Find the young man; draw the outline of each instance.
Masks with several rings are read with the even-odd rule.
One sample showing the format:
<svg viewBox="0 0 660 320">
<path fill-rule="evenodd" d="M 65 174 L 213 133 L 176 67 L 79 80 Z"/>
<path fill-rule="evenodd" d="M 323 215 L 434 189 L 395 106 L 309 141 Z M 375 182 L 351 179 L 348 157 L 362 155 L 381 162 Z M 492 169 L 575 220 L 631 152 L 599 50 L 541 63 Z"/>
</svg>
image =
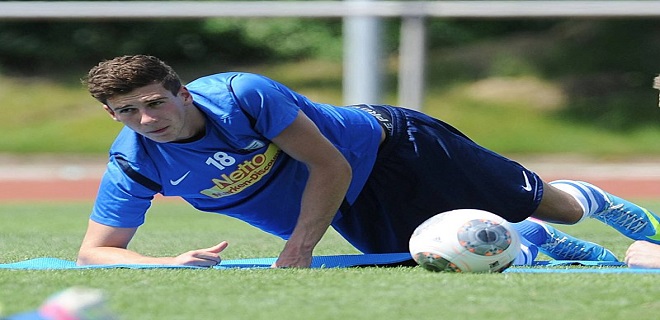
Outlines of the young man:
<svg viewBox="0 0 660 320">
<path fill-rule="evenodd" d="M 571 224 L 588 217 L 594 217 L 611 225 L 629 237 L 659 242 L 657 216 L 642 208 L 611 195 L 588 183 L 564 180 L 546 184 L 533 172 L 512 161 L 479 146 L 450 125 L 412 110 L 381 105 L 338 107 L 314 102 L 274 81 L 259 75 L 244 73 L 223 73 L 200 78 L 184 86 L 171 68 L 155 57 L 139 55 L 120 57 L 103 62 L 91 69 L 85 81 L 92 96 L 100 102 L 113 119 L 125 125 L 110 149 L 110 158 L 78 257 L 78 264 L 123 263 L 145 263 L 211 266 L 220 262 L 219 253 L 227 247 L 226 241 L 205 249 L 190 251 L 175 257 L 148 257 L 126 248 L 143 219 L 154 195 L 180 196 L 197 209 L 236 217 L 258 228 L 287 240 L 274 267 L 308 267 L 315 247 L 330 225 L 360 251 L 367 253 L 407 252 L 410 235 L 419 224 L 437 213 L 460 208 L 475 208 L 493 212 L 512 222 L 520 222 L 531 216 L 546 221 Z M 540 237 L 530 236 L 549 251 L 563 252 L 570 241 L 561 241 L 555 230 L 545 229 Z M 586 242 L 577 250 L 588 259 L 609 256 L 609 252 Z M 521 233 L 538 234 L 538 223 L 521 227 Z"/>
</svg>

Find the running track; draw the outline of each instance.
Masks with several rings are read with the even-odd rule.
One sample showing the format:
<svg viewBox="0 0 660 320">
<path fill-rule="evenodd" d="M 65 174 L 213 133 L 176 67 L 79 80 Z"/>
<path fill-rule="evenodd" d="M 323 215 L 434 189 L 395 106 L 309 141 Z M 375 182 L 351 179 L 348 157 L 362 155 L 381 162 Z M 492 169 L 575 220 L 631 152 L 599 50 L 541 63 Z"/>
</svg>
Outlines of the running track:
<svg viewBox="0 0 660 320">
<path fill-rule="evenodd" d="M 0 202 L 61 201 L 93 201 L 104 168 L 103 164 L 104 160 L 99 158 L 77 159 L 59 159 L 55 160 L 46 158 L 24 159 L 0 156 Z M 595 162 L 573 157 L 556 157 L 551 159 L 544 158 L 529 158 L 519 162 L 540 174 L 545 181 L 560 179 L 573 179 L 591 182 L 618 196 L 629 198 L 660 198 L 660 159 L 642 159 L 614 162 Z"/>
</svg>

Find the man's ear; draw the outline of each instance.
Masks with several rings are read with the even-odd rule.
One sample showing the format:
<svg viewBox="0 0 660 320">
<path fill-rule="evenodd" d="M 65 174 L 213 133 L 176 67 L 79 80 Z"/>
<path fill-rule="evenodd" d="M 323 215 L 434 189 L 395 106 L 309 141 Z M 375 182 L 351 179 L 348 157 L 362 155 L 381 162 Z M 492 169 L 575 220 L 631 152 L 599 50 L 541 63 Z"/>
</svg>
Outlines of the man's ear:
<svg viewBox="0 0 660 320">
<path fill-rule="evenodd" d="M 188 89 L 184 86 L 181 86 L 181 87 L 178 94 L 182 97 L 184 102 L 187 103 L 192 103 L 193 101 L 192 95 L 191 94 Z"/>
<path fill-rule="evenodd" d="M 111 118 L 116 121 L 119 121 L 117 117 L 116 118 L 116 114 L 108 105 L 104 104 L 103 107 L 106 112 L 108 112 Z"/>
</svg>

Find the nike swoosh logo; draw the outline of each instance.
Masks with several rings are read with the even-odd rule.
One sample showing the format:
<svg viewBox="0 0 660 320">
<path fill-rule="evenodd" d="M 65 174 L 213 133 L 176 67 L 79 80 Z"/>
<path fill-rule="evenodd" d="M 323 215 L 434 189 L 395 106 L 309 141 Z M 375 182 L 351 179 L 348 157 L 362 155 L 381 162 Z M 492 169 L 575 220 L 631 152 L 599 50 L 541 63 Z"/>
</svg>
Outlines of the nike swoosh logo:
<svg viewBox="0 0 660 320">
<path fill-rule="evenodd" d="M 532 187 L 527 176 L 525 172 L 524 171 L 522 172 L 525 182 L 525 186 L 521 187 L 526 191 L 531 191 L 532 189 Z"/>
<path fill-rule="evenodd" d="M 660 223 L 652 213 L 645 209 L 643 209 L 644 212 L 649 219 L 651 223 L 654 228 L 655 234 L 651 236 L 647 236 L 647 238 L 651 240 L 660 241 L 660 234 L 658 234 L 658 230 L 660 229 Z"/>
<path fill-rule="evenodd" d="M 191 171 L 189 171 L 179 178 L 180 179 L 174 180 L 170 180 L 171 185 L 176 186 L 182 182 L 188 175 Z"/>
</svg>

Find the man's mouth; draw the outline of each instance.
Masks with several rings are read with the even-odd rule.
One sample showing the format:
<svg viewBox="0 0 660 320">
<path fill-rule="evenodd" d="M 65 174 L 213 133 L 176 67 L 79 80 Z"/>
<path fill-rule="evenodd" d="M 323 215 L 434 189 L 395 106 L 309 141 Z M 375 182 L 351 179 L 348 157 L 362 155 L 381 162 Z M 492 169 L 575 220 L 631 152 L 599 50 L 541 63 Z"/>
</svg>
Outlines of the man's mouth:
<svg viewBox="0 0 660 320">
<path fill-rule="evenodd" d="M 154 135 L 155 133 L 155 135 L 160 134 L 166 131 L 169 127 L 170 126 L 168 126 L 155 130 L 149 131 L 146 133 Z"/>
</svg>

